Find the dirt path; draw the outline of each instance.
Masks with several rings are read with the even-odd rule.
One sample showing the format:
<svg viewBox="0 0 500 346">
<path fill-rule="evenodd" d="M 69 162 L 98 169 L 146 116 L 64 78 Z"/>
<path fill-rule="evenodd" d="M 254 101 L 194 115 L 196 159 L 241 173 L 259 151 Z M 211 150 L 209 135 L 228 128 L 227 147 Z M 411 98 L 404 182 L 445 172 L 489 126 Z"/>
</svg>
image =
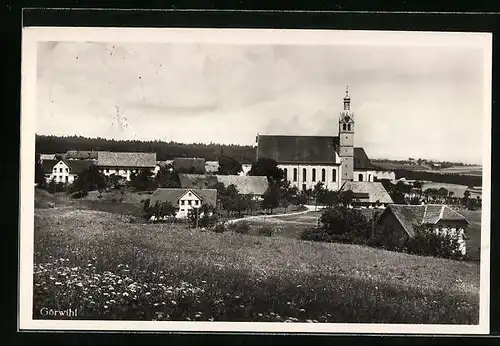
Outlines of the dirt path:
<svg viewBox="0 0 500 346">
<path fill-rule="evenodd" d="M 228 219 L 227 223 L 234 223 L 246 220 L 247 221 L 255 221 L 278 217 L 283 216 L 289 216 L 300 215 L 308 213 L 312 211 L 315 211 L 315 206 L 312 206 L 306 205 L 306 210 L 298 212 L 284 213 L 280 214 L 268 215 L 261 215 L 249 216 L 241 218 L 229 220 Z M 278 221 L 286 222 L 286 220 L 280 220 Z M 296 223 L 296 220 L 292 222 Z"/>
</svg>

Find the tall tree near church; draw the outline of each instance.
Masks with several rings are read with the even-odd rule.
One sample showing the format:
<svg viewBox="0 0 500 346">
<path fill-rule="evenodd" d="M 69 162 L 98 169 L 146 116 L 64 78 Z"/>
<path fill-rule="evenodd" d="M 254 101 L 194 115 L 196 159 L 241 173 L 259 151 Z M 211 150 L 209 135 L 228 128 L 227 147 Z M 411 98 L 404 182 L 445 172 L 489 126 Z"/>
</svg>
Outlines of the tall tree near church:
<svg viewBox="0 0 500 346">
<path fill-rule="evenodd" d="M 218 164 L 219 162 L 219 167 L 217 173 L 221 175 L 236 175 L 243 171 L 242 165 L 239 161 L 234 158 L 228 156 L 222 155 L 219 159 Z"/>
<path fill-rule="evenodd" d="M 283 171 L 279 168 L 277 163 L 274 159 L 266 158 L 260 158 L 255 162 L 253 162 L 250 170 L 248 175 L 253 176 L 267 176 L 269 183 L 278 183 L 278 185 L 284 180 L 284 176 Z"/>
</svg>

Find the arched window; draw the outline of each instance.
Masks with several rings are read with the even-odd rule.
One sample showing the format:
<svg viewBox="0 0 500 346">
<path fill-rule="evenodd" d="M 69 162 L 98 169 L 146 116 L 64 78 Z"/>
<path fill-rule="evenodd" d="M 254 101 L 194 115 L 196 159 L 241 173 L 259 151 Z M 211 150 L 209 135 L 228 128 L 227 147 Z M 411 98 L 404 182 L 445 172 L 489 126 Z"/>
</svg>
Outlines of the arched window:
<svg viewBox="0 0 500 346">
<path fill-rule="evenodd" d="M 344 132 L 346 129 L 346 125 L 347 124 L 343 123 L 343 128 Z"/>
<path fill-rule="evenodd" d="M 322 172 L 322 179 L 321 179 L 324 183 L 326 180 L 326 171 L 323 167 Z"/>
<path fill-rule="evenodd" d="M 289 180 L 288 179 L 288 172 L 287 168 L 284 168 L 283 171 L 285 181 Z"/>
<path fill-rule="evenodd" d="M 336 169 L 332 169 L 332 182 L 336 182 Z"/>
<path fill-rule="evenodd" d="M 359 181 L 363 181 L 363 175 L 361 174 L 359 174 L 358 179 Z"/>
<path fill-rule="evenodd" d="M 307 173 L 306 168 L 303 168 L 302 173 L 302 180 L 305 181 L 307 180 Z"/>
<path fill-rule="evenodd" d="M 293 171 L 293 181 L 296 182 L 297 180 L 298 172 L 297 168 L 294 168 Z"/>
<path fill-rule="evenodd" d="M 315 182 L 316 180 L 316 170 L 314 167 L 312 170 L 312 181 Z"/>
<path fill-rule="evenodd" d="M 368 177 L 367 181 L 371 181 L 371 174 L 369 174 Z"/>
<path fill-rule="evenodd" d="M 351 124 L 348 124 L 347 127 L 348 127 L 348 131 L 351 131 Z"/>
</svg>

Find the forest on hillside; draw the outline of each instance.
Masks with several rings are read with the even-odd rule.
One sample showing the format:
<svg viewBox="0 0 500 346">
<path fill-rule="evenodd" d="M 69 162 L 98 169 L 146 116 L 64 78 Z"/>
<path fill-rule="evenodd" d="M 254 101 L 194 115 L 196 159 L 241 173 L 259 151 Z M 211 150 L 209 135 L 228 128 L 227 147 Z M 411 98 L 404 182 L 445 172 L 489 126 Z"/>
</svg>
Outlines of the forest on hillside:
<svg viewBox="0 0 500 346">
<path fill-rule="evenodd" d="M 126 140 L 118 140 L 99 138 L 89 138 L 78 136 L 72 136 L 66 137 L 56 136 L 36 135 L 36 141 L 35 143 L 36 153 L 64 153 L 70 150 L 120 151 L 139 152 L 156 152 L 157 156 L 157 160 L 161 161 L 173 159 L 177 157 L 204 157 L 207 161 L 216 160 L 222 155 L 232 157 L 243 163 L 249 163 L 254 161 L 256 157 L 256 149 L 252 146 L 228 145 L 214 143 L 210 144 L 195 143 L 187 144 L 174 142 L 152 141 Z"/>
</svg>

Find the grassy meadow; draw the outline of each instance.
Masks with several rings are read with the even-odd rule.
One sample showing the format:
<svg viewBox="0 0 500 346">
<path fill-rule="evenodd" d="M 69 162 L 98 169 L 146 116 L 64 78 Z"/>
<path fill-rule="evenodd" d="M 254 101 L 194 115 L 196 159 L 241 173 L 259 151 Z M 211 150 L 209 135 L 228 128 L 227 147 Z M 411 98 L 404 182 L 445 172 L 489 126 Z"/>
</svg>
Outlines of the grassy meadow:
<svg viewBox="0 0 500 346">
<path fill-rule="evenodd" d="M 189 229 L 182 225 L 130 223 L 125 202 L 122 210 L 105 210 L 106 201 L 92 201 L 93 205 L 61 199 L 54 207 L 45 207 L 39 202 L 35 211 L 34 318 L 43 318 L 39 312 L 42 307 L 78 309 L 78 318 L 106 320 L 169 320 L 381 323 L 446 323 L 477 324 L 479 308 L 479 264 L 416 256 L 353 245 L 301 241 L 292 237 L 245 235 L 231 232 L 215 233 Z M 281 225 L 284 233 L 294 222 L 311 222 L 317 216 L 308 214 L 290 216 Z"/>
</svg>

